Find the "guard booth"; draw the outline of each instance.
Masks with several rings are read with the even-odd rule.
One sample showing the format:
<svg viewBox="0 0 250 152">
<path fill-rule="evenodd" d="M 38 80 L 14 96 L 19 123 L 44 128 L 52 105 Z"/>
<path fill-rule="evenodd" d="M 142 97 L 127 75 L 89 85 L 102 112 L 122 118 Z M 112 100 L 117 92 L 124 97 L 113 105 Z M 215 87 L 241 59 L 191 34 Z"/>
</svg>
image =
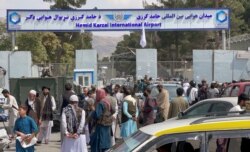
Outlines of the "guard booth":
<svg viewBox="0 0 250 152">
<path fill-rule="evenodd" d="M 74 72 L 74 80 L 76 83 L 77 84 L 83 87 L 92 87 L 90 86 L 95 84 L 94 79 L 94 69 L 75 69 Z"/>
</svg>

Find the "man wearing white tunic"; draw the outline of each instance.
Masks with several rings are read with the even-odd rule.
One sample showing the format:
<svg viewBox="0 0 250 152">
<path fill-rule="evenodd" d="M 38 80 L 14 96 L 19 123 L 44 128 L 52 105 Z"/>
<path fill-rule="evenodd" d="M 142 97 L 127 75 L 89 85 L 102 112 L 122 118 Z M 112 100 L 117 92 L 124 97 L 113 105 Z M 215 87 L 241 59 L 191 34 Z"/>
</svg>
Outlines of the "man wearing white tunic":
<svg viewBox="0 0 250 152">
<path fill-rule="evenodd" d="M 75 95 L 71 95 L 69 105 L 63 109 L 62 116 L 62 126 L 64 134 L 64 137 L 63 142 L 61 148 L 61 152 L 87 152 L 87 148 L 85 132 L 85 127 L 84 129 L 85 121 L 85 111 L 82 109 L 78 107 L 79 98 Z"/>
<path fill-rule="evenodd" d="M 42 87 L 43 94 L 41 96 L 41 111 L 39 123 L 40 123 L 40 131 L 38 137 L 38 142 L 36 143 L 40 144 L 45 138 L 45 144 L 48 144 L 51 133 L 51 130 L 53 126 L 53 112 L 56 108 L 56 105 L 54 97 L 50 95 L 49 90 L 50 92 L 50 88 L 48 87 Z"/>
<path fill-rule="evenodd" d="M 2 95 L 3 94 L 6 99 L 7 97 L 7 103 L 3 105 L 2 106 L 3 109 L 7 109 L 8 111 L 9 119 L 8 130 L 10 135 L 12 136 L 14 135 L 13 132 L 14 125 L 16 120 L 18 116 L 18 105 L 16 100 L 14 96 L 10 95 L 9 91 L 5 89 L 2 91 Z"/>
</svg>

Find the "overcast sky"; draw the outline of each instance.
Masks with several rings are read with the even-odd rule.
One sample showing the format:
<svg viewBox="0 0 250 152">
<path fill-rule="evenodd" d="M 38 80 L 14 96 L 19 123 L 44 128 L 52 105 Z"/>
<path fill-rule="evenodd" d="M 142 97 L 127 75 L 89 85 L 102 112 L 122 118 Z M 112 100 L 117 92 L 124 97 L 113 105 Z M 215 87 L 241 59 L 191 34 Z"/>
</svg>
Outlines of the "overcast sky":
<svg viewBox="0 0 250 152">
<path fill-rule="evenodd" d="M 138 8 L 142 8 L 142 1 L 144 0 L 87 0 L 87 3 L 81 8 L 86 9 L 91 9 L 95 7 L 96 7 L 99 9 L 113 9 Z M 49 9 L 50 3 L 46 3 L 42 1 L 44 0 L 0 0 L 0 17 L 5 17 L 6 15 L 6 9 Z M 95 35 L 105 35 L 120 36 L 125 33 L 123 32 L 96 32 Z M 145 0 L 148 2 L 146 3 L 152 4 L 150 3 L 155 2 L 158 0 Z"/>
</svg>

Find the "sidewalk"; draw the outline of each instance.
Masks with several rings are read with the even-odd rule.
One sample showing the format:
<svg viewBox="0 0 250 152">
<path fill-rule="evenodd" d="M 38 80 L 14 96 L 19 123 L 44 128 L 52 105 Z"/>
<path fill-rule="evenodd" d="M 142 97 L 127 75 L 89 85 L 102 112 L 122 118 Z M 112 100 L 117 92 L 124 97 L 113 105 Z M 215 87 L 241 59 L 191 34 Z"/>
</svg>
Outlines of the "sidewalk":
<svg viewBox="0 0 250 152">
<path fill-rule="evenodd" d="M 38 152 L 60 152 L 61 142 L 57 142 L 60 140 L 60 133 L 53 133 L 51 136 L 51 140 L 49 144 L 48 145 L 44 144 L 40 144 L 39 146 L 35 146 L 35 151 Z M 9 149 L 5 150 L 5 152 L 11 152 L 15 151 L 15 143 L 13 143 Z"/>
</svg>

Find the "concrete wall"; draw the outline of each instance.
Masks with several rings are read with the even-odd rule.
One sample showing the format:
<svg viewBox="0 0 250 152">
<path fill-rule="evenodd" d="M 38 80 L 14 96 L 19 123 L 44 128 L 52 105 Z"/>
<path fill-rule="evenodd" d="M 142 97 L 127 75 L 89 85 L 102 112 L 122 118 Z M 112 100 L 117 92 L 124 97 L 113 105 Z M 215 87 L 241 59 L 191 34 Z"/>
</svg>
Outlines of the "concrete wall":
<svg viewBox="0 0 250 152">
<path fill-rule="evenodd" d="M 151 77 L 155 79 L 157 78 L 157 50 L 155 49 L 136 49 L 136 77 L 137 79 L 141 79 L 144 78 L 145 75 L 148 75 L 148 77 Z"/>
<path fill-rule="evenodd" d="M 199 82 L 203 79 L 205 79 L 209 82 L 213 81 L 212 80 L 212 50 L 193 50 L 193 79 L 198 82 Z"/>
<path fill-rule="evenodd" d="M 7 73 L 5 77 L 5 88 L 9 89 L 9 75 L 10 77 L 11 78 L 16 78 L 27 77 L 31 77 L 31 69 L 32 63 L 31 52 L 29 51 L 18 51 L 14 52 L 6 51 L 0 51 L 0 58 L 1 56 L 0 62 L 0 66 L 1 66 L 7 70 Z M 10 68 L 8 67 L 10 64 Z"/>
<path fill-rule="evenodd" d="M 227 50 L 215 50 L 214 53 L 214 80 L 222 82 L 228 82 L 232 81 L 232 76 L 233 62 L 234 56 L 232 52 Z"/>
<path fill-rule="evenodd" d="M 237 53 L 240 52 L 245 52 L 247 51 L 226 50 L 215 50 L 214 53 L 214 79 L 212 79 L 212 73 L 213 68 L 212 65 L 213 51 L 211 50 L 194 50 L 193 53 L 193 60 L 194 74 L 193 78 L 199 83 L 201 79 L 205 79 L 209 82 L 213 81 L 214 80 L 220 82 L 229 82 L 233 80 L 237 80 L 244 79 L 250 80 L 250 59 L 238 59 L 237 57 Z"/>
<path fill-rule="evenodd" d="M 87 49 L 89 50 L 76 50 L 75 57 L 76 69 L 93 69 L 94 71 L 94 83 L 97 84 L 97 51 L 92 49 Z"/>
</svg>

